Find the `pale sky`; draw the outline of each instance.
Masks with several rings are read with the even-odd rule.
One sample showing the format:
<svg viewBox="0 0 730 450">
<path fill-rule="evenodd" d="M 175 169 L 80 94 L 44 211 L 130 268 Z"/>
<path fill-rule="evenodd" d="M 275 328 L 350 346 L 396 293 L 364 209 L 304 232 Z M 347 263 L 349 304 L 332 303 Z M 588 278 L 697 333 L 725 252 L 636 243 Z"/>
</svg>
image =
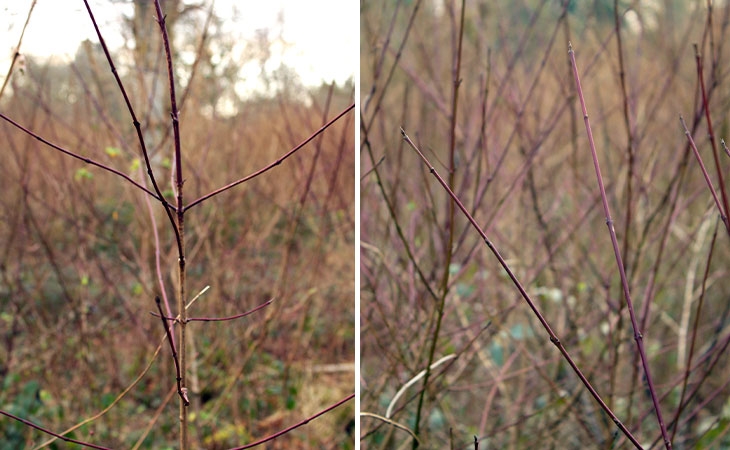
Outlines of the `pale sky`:
<svg viewBox="0 0 730 450">
<path fill-rule="evenodd" d="M 238 9 L 237 19 L 226 24 L 226 29 L 240 38 L 242 42 L 255 35 L 255 30 L 263 28 L 276 28 L 279 12 L 283 12 L 283 38 L 290 46 L 280 58 L 287 65 L 295 69 L 305 84 L 314 86 L 335 81 L 341 84 L 356 73 L 358 57 L 358 2 L 351 0 L 215 0 L 215 9 L 222 18 L 232 18 L 234 7 Z M 82 0 L 38 0 L 22 42 L 21 53 L 67 60 L 72 59 L 80 42 L 86 39 L 99 42 Z M 0 0 L 0 81 L 4 78 L 31 4 L 33 0 Z M 120 14 L 131 11 L 130 1 L 120 4 L 102 0 L 90 0 L 90 4 L 106 42 L 112 48 L 122 45 Z"/>
</svg>

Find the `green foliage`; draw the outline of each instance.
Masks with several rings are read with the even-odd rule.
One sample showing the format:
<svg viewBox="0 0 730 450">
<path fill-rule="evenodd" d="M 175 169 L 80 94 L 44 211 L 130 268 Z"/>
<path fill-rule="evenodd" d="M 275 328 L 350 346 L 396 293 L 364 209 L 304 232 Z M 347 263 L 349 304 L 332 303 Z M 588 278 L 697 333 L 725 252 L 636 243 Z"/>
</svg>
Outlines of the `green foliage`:
<svg viewBox="0 0 730 450">
<path fill-rule="evenodd" d="M 80 167 L 82 168 L 77 169 L 74 175 L 74 180 L 78 182 L 84 180 L 90 180 L 93 178 L 93 174 L 86 168 L 84 167 Z"/>
<path fill-rule="evenodd" d="M 730 437 L 727 432 L 730 428 L 730 419 L 724 417 L 722 418 L 718 418 L 706 432 L 705 432 L 693 448 L 698 449 L 705 449 L 730 448 Z"/>
<path fill-rule="evenodd" d="M 40 395 L 40 386 L 37 381 L 32 380 L 25 383 L 21 389 L 12 398 L 8 398 L 4 394 L 0 399 L 0 404 L 3 409 L 16 416 L 32 422 L 38 422 L 37 414 L 43 404 Z M 0 450 L 13 450 L 24 448 L 26 439 L 35 432 L 21 423 L 4 417 L 0 422 L 0 434 L 4 437 L 0 442 Z M 13 392 L 12 388 L 14 384 L 20 382 L 19 376 L 10 375 L 5 378 L 3 385 L 3 392 L 8 393 Z"/>
</svg>

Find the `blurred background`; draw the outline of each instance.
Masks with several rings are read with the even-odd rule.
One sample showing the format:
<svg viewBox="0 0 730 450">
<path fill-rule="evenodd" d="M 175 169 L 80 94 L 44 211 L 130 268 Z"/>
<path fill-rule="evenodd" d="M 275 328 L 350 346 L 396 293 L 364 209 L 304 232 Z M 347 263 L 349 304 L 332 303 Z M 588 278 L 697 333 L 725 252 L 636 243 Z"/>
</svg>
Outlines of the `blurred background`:
<svg viewBox="0 0 730 450">
<path fill-rule="evenodd" d="M 177 252 L 172 228 L 161 206 L 129 182 L 50 148 L 5 120 L 1 122 L 0 219 L 0 408 L 58 432 L 77 426 L 68 436 L 115 448 L 175 448 L 178 432 L 175 370 L 159 319 L 150 315 L 159 294 L 176 315 Z M 308 418 L 354 391 L 354 114 L 351 110 L 305 147 L 267 173 L 192 207 L 185 216 L 189 300 L 209 286 L 188 310 L 191 317 L 223 317 L 243 313 L 273 298 L 273 303 L 254 315 L 228 322 L 190 323 L 188 332 L 191 441 L 195 448 L 227 448 L 259 439 Z M 340 2 L 253 2 L 169 0 L 162 2 L 172 50 L 181 133 L 185 204 L 271 164 L 353 104 L 356 61 L 351 51 L 357 41 L 351 28 L 357 10 Z M 0 76 L 6 83 L 0 98 L 1 113 L 59 147 L 113 168 L 151 189 L 135 128 L 83 3 L 5 2 L 2 6 Z M 94 1 L 89 3 L 137 117 L 155 176 L 163 195 L 173 203 L 173 145 L 166 61 L 153 1 Z M 353 401 L 278 439 L 267 448 L 353 448 Z M 4 417 L 0 422 L 1 448 L 36 448 L 50 437 Z M 20 49 L 16 47 L 28 19 Z"/>
<path fill-rule="evenodd" d="M 596 0 L 583 2 L 550 0 L 480 1 L 361 1 L 361 299 L 362 380 L 362 448 L 414 448 L 414 434 L 423 448 L 475 449 L 475 436 L 482 448 L 633 448 L 585 389 L 488 248 L 459 211 L 451 216 L 449 197 L 400 134 L 401 126 L 473 215 L 510 266 L 565 347 L 609 407 L 647 449 L 664 446 L 639 359 L 602 205 L 568 54 L 569 41 L 574 48 L 613 219 L 635 309 L 665 422 L 676 448 L 723 448 L 730 445 L 727 343 L 730 339 L 730 289 L 727 266 L 729 236 L 678 119 L 681 113 L 697 143 L 711 179 L 720 196 L 720 175 L 727 177 L 729 164 L 719 138 L 727 139 L 730 95 L 727 37 L 730 10 L 725 2 Z M 693 43 L 697 44 L 717 147 L 717 168 L 705 118 Z M 424 371 L 435 362 L 424 395 Z"/>
</svg>

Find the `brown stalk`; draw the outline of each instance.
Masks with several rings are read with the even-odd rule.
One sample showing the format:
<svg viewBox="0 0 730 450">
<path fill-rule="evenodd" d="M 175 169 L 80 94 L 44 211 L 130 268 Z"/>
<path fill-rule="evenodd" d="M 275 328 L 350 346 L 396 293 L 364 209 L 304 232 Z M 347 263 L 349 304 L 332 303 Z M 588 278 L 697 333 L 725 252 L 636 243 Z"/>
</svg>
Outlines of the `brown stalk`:
<svg viewBox="0 0 730 450">
<path fill-rule="evenodd" d="M 30 7 L 17 44 L 15 47 L 12 59 L 9 68 L 2 85 L 0 88 L 0 98 L 2 98 L 5 91 L 7 85 L 11 77 L 13 70 L 18 58 L 21 56 L 20 50 L 23 38 L 29 22 L 33 11 L 37 3 L 37 0 L 33 0 Z"/>
<path fill-rule="evenodd" d="M 623 246 L 621 254 L 625 255 L 627 266 L 631 239 L 631 228 L 633 205 L 633 182 L 635 167 L 635 158 L 634 137 L 629 109 L 621 32 L 621 18 L 619 14 L 619 0 L 614 0 L 614 20 L 617 45 L 620 83 L 623 105 L 623 115 L 627 138 L 626 149 L 628 160 L 626 187 L 626 203 L 623 234 Z M 621 343 L 618 339 L 612 352 L 612 361 L 610 365 L 609 386 L 608 403 L 612 406 L 616 385 L 616 380 Z M 618 321 L 616 333 L 619 337 L 622 333 L 625 302 L 620 302 L 618 313 Z"/>
<path fill-rule="evenodd" d="M 190 404 L 187 394 L 187 378 L 186 367 L 187 363 L 186 340 L 187 310 L 185 306 L 186 300 L 186 267 L 184 229 L 184 221 L 185 207 L 183 203 L 183 191 L 182 156 L 179 123 L 179 113 L 176 100 L 174 74 L 172 63 L 172 54 L 164 15 L 159 0 L 155 0 L 156 18 L 161 32 L 167 66 L 172 124 L 173 128 L 175 180 L 177 207 L 177 223 L 172 219 L 169 209 L 166 208 L 175 232 L 178 251 L 178 292 L 179 338 L 180 351 L 179 366 L 177 366 L 178 390 L 180 397 L 179 409 L 180 431 L 180 450 L 188 450 L 188 408 Z M 163 315 L 161 308 L 159 308 L 160 315 Z M 163 320 L 167 328 L 167 321 Z"/>
</svg>

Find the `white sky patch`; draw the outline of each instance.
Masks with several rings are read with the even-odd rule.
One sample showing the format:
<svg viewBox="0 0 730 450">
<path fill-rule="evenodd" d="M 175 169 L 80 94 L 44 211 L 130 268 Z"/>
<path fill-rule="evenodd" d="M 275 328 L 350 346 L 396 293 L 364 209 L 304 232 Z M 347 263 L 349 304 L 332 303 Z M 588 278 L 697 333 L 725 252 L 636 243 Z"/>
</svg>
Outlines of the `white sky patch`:
<svg viewBox="0 0 730 450">
<path fill-rule="evenodd" d="M 82 2 L 39 0 L 33 11 L 21 45 L 21 53 L 47 58 L 57 58 L 63 61 L 72 59 L 81 41 L 88 38 L 93 42 L 98 42 L 92 23 Z M 0 41 L 4 46 L 0 55 L 0 72 L 4 76 L 30 9 L 32 1 L 0 0 L 2 7 L 0 18 Z M 123 10 L 121 5 L 112 5 L 107 2 L 91 1 L 90 5 L 107 43 L 112 48 L 122 46 L 119 15 Z"/>
<path fill-rule="evenodd" d="M 353 77 L 357 68 L 358 42 L 357 25 L 359 10 L 356 2 L 337 0 L 271 0 L 267 1 L 215 0 L 215 10 L 220 17 L 226 19 L 225 30 L 242 41 L 253 39 L 257 29 L 279 30 L 278 17 L 283 16 L 282 38 L 289 44 L 280 56 L 272 53 L 273 60 L 280 61 L 295 70 L 305 85 L 314 86 L 334 81 L 340 84 Z M 87 38 L 94 43 L 98 41 L 90 19 L 82 1 L 38 0 L 22 42 L 21 53 L 59 61 L 72 61 L 80 42 Z M 29 10 L 32 0 L 0 0 L 0 81 L 5 76 Z M 91 0 L 90 4 L 107 44 L 112 50 L 124 45 L 121 14 L 131 15 L 132 7 L 131 2 L 122 3 L 99 0 Z M 235 8 L 239 14 L 232 14 Z"/>
</svg>

